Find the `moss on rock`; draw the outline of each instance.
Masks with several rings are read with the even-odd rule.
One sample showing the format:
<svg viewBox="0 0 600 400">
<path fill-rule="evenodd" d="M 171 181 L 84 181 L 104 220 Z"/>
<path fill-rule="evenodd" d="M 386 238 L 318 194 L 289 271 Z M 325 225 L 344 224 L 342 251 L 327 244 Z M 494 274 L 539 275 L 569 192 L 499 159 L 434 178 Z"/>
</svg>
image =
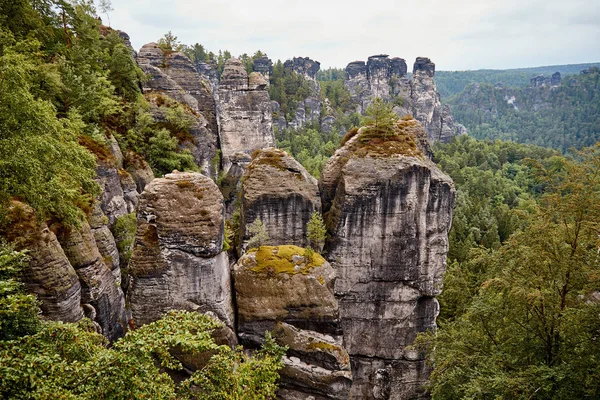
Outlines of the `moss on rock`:
<svg viewBox="0 0 600 400">
<path fill-rule="evenodd" d="M 315 267 L 319 267 L 325 263 L 325 259 L 317 253 L 307 256 L 306 249 L 293 245 L 282 245 L 278 246 L 262 246 L 257 249 L 252 249 L 247 253 L 255 255 L 256 266 L 249 268 L 252 272 L 273 276 L 282 273 L 293 275 L 300 273 L 306 275 Z"/>
</svg>

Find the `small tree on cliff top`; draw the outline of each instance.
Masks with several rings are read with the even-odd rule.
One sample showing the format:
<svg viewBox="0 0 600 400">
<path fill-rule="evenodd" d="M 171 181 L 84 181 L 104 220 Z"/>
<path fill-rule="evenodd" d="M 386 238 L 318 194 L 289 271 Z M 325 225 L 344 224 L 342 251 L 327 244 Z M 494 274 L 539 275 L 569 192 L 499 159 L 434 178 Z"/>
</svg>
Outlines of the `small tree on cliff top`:
<svg viewBox="0 0 600 400">
<path fill-rule="evenodd" d="M 364 123 L 367 126 L 368 132 L 375 134 L 383 135 L 385 139 L 389 135 L 394 134 L 394 130 L 399 118 L 397 114 L 392 110 L 392 105 L 386 103 L 379 97 L 374 100 L 372 104 L 367 107 Z"/>
</svg>

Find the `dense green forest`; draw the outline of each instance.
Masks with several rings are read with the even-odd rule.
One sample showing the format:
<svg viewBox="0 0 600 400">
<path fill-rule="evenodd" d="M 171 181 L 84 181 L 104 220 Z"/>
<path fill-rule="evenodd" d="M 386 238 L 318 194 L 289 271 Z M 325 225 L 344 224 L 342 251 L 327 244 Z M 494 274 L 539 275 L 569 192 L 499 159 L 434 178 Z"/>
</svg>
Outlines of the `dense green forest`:
<svg viewBox="0 0 600 400">
<path fill-rule="evenodd" d="M 588 73 L 564 77 L 561 84 L 556 87 L 545 87 L 518 89 L 501 89 L 488 84 L 472 84 L 461 93 L 449 100 L 455 120 L 465 125 L 471 136 L 481 139 L 501 139 L 555 148 L 565 152 L 572 147 L 579 148 L 594 145 L 600 138 L 600 70 L 592 67 Z"/>
<path fill-rule="evenodd" d="M 439 330 L 418 337 L 418 346 L 428 350 L 435 367 L 428 386 L 434 399 L 526 398 L 547 399 L 596 398 L 600 395 L 600 364 L 598 359 L 600 327 L 598 292 L 600 288 L 599 229 L 600 173 L 600 145 L 583 150 L 570 160 L 546 149 L 504 142 L 482 142 L 462 136 L 447 145 L 438 145 L 435 152 L 441 167 L 451 175 L 457 186 L 458 198 L 450 240 L 449 264 L 440 301 L 442 313 L 438 321 Z"/>
<path fill-rule="evenodd" d="M 600 66 L 600 62 L 597 63 L 559 65 L 499 70 L 491 70 L 487 69 L 467 71 L 446 71 L 440 70 L 436 71 L 435 78 L 436 85 L 443 101 L 447 98 L 462 92 L 466 87 L 472 83 L 486 83 L 494 85 L 498 83 L 508 87 L 526 87 L 530 85 L 530 79 L 541 74 L 549 77 L 556 72 L 560 72 L 563 77 L 566 75 L 578 74 L 581 70 L 596 66 Z"/>
</svg>

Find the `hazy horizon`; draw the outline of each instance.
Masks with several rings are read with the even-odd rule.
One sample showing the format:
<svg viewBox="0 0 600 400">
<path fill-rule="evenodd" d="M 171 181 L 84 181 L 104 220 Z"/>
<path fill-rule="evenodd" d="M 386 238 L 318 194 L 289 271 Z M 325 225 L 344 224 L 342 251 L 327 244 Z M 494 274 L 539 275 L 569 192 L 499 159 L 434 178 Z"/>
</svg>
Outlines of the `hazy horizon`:
<svg viewBox="0 0 600 400">
<path fill-rule="evenodd" d="M 198 42 L 211 51 L 228 50 L 234 55 L 253 54 L 257 49 L 265 52 L 271 59 L 284 61 L 296 56 L 309 57 L 320 62 L 323 69 L 330 67 L 344 68 L 350 61 L 365 60 L 376 53 L 405 58 L 410 70 L 416 56 L 430 57 L 438 70 L 512 69 L 554 65 L 596 63 L 600 57 L 600 8 L 590 0 L 572 0 L 568 2 L 556 0 L 491 0 L 484 3 L 470 0 L 424 0 L 414 4 L 396 5 L 396 1 L 382 0 L 371 4 L 354 0 L 343 2 L 306 0 L 286 2 L 285 7 L 273 0 L 256 3 L 235 1 L 221 2 L 212 0 L 197 2 L 186 0 L 112 0 L 113 11 L 109 14 L 111 27 L 128 32 L 136 51 L 145 43 L 156 41 L 170 30 L 184 44 L 191 45 Z M 106 24 L 106 15 L 100 14 Z"/>
</svg>

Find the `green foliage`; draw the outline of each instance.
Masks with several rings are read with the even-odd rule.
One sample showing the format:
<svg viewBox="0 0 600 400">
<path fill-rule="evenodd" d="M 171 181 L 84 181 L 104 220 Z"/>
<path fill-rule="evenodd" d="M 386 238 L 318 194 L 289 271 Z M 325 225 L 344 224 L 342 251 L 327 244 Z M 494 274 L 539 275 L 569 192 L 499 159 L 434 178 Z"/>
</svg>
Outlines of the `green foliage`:
<svg viewBox="0 0 600 400">
<path fill-rule="evenodd" d="M 164 111 L 165 121 L 156 121 L 149 112 L 151 106 L 141 95 L 131 106 L 129 119 L 133 120 L 126 134 L 120 137 L 122 145 L 126 148 L 132 150 L 146 159 L 157 176 L 161 176 L 176 169 L 181 171 L 198 169 L 189 150 L 180 148 L 180 143 L 189 139 L 190 135 L 189 131 L 194 122 L 193 117 L 187 109 L 179 103 L 161 95 L 152 98 Z"/>
<path fill-rule="evenodd" d="M 216 329 L 222 327 L 221 323 L 205 315 L 181 311 L 171 311 L 162 319 L 132 331 L 110 348 L 106 347 L 106 340 L 94 331 L 91 321 L 83 320 L 77 324 L 45 322 L 38 333 L 17 340 L 0 342 L 0 394 L 5 398 L 19 399 L 52 398 L 119 399 L 128 398 L 179 399 L 195 398 L 206 399 L 233 399 L 245 389 L 245 398 L 258 399 L 273 398 L 284 349 L 276 345 L 268 338 L 264 348 L 252 356 L 248 356 L 239 349 L 233 350 L 226 346 L 217 346 L 211 334 Z M 182 364 L 170 354 L 175 349 L 179 352 L 195 355 L 209 351 L 214 354 L 205 367 L 177 386 L 166 371 L 182 369 Z M 197 392 L 209 387 L 215 388 L 221 384 L 219 391 Z M 195 383 L 201 383 L 206 386 L 196 388 Z"/>
<path fill-rule="evenodd" d="M 324 166 L 329 158 L 339 146 L 339 136 L 333 129 L 330 133 L 320 132 L 316 127 L 306 126 L 298 130 L 292 129 L 286 129 L 280 132 L 276 132 L 276 136 L 277 146 L 290 154 L 304 166 L 312 176 L 319 177 Z"/>
<path fill-rule="evenodd" d="M 570 74 L 577 74 L 584 69 L 595 66 L 600 66 L 598 62 L 590 64 L 583 64 L 561 65 L 527 68 L 500 70 L 488 70 L 490 69 L 467 71 L 436 71 L 435 78 L 437 89 L 443 99 L 457 94 L 464 90 L 470 83 L 485 83 L 493 85 L 499 83 L 507 87 L 525 87 L 529 86 L 531 78 L 540 75 L 550 76 L 556 72 L 560 72 L 562 76 Z"/>
<path fill-rule="evenodd" d="M 597 398 L 600 394 L 600 369 L 597 356 L 600 352 L 598 340 L 600 303 L 594 296 L 600 285 L 598 250 L 600 243 L 597 233 L 600 226 L 600 209 L 596 206 L 600 200 L 600 145 L 577 154 L 579 161 L 562 159 L 552 163 L 530 162 L 543 189 L 539 207 L 528 217 L 526 226 L 517 231 L 498 249 L 479 253 L 474 263 L 482 268 L 481 283 L 471 298 L 464 302 L 461 313 L 452 321 L 443 324 L 438 332 L 421 336 L 418 342 L 428 348 L 436 367 L 431 377 L 430 387 L 433 398 L 525 398 L 548 399 Z"/>
<path fill-rule="evenodd" d="M 526 214 L 535 208 L 536 200 L 544 187 L 534 178 L 532 169 L 527 160 L 536 160 L 546 165 L 550 165 L 561 160 L 556 151 L 539 147 L 508 142 L 493 141 L 481 141 L 465 136 L 454 138 L 449 144 L 436 143 L 433 149 L 440 168 L 452 177 L 457 189 L 457 197 L 452 226 L 449 237 L 448 269 L 445 278 L 444 291 L 440 297 L 441 311 L 440 321 L 453 318 L 463 309 L 464 303 L 477 292 L 487 268 L 482 258 L 487 252 L 478 248 L 496 249 L 516 231 L 524 226 Z"/>
<path fill-rule="evenodd" d="M 232 351 L 222 352 L 214 356 L 206 367 L 198 371 L 183 385 L 183 389 L 196 398 L 204 400 L 239 400 L 244 399 L 253 400 L 274 399 L 277 388 L 278 372 L 282 365 L 281 360 L 287 349 L 277 345 L 270 333 L 266 332 L 265 342 L 262 348 L 251 357 L 240 347 Z"/>
<path fill-rule="evenodd" d="M 16 251 L 8 244 L 0 240 L 0 341 L 11 340 L 27 335 L 35 333 L 39 327 L 40 323 L 37 315 L 39 310 L 35 296 L 26 293 L 24 286 L 19 279 L 23 269 L 26 265 L 28 261 L 28 257 L 24 251 Z"/>
<path fill-rule="evenodd" d="M 465 125 L 468 129 L 470 135 L 480 139 L 501 139 L 556 148 L 566 153 L 571 147 L 580 148 L 594 145 L 600 138 L 600 70 L 592 67 L 589 74 L 564 77 L 560 86 L 552 88 L 546 87 L 536 88 L 512 89 L 508 92 L 488 84 L 467 87 L 464 92 L 449 100 L 455 120 Z M 513 105 L 507 102 L 507 96 L 514 96 Z"/>
<path fill-rule="evenodd" d="M 273 66 L 273 70 L 270 76 L 270 85 L 268 90 L 271 100 L 277 101 L 281 107 L 280 110 L 281 115 L 289 122 L 295 117 L 295 113 L 298 103 L 303 101 L 312 93 L 310 83 L 303 76 L 290 69 L 284 68 L 283 64 L 279 59 Z"/>
<path fill-rule="evenodd" d="M 178 39 L 176 35 L 175 35 L 169 30 L 163 37 L 158 40 L 158 46 L 164 53 L 168 54 L 174 52 L 180 51 L 182 49 L 182 45 Z"/>
<path fill-rule="evenodd" d="M 248 225 L 246 229 L 249 236 L 248 244 L 248 248 L 258 248 L 262 245 L 266 243 L 269 239 L 266 229 L 263 223 L 260 218 L 256 218 L 252 223 Z"/>
<path fill-rule="evenodd" d="M 40 43 L 29 42 L 3 46 L 0 58 L 0 153 L 0 214 L 5 214 L 9 200 L 14 197 L 18 197 L 36 209 L 40 215 L 54 216 L 72 224 L 76 224 L 81 213 L 77 207 L 78 203 L 86 202 L 87 195 L 95 196 L 99 189 L 93 180 L 95 165 L 93 156 L 77 143 L 77 136 L 82 134 L 85 126 L 79 113 L 74 109 L 61 119 L 56 118 L 56 110 L 49 101 L 34 97 L 32 93 L 32 81 L 37 72 L 39 64 L 35 51 Z M 29 45 L 31 50 L 21 51 Z"/>
<path fill-rule="evenodd" d="M 310 219 L 306 226 L 307 230 L 307 237 L 309 241 L 310 246 L 314 249 L 320 252 L 325 244 L 325 240 L 327 235 L 327 229 L 322 216 L 320 212 L 315 210 L 312 214 Z"/>
<path fill-rule="evenodd" d="M 135 212 L 118 217 L 115 222 L 112 232 L 121 258 L 121 265 L 126 267 L 131 257 L 135 240 L 137 225 Z"/>
<path fill-rule="evenodd" d="M 367 108 L 365 112 L 366 116 L 363 122 L 363 124 L 369 132 L 381 135 L 385 138 L 390 135 L 393 135 L 397 123 L 399 119 L 398 115 L 392 110 L 392 105 L 386 103 L 380 98 L 376 98 Z"/>
<path fill-rule="evenodd" d="M 161 129 L 153 135 L 149 140 L 149 144 L 147 153 L 148 157 L 148 161 L 157 175 L 162 175 L 170 173 L 174 170 L 184 171 L 198 169 L 190 152 L 185 150 L 181 152 L 178 151 L 178 142 L 177 138 L 171 136 L 170 132 L 165 129 Z"/>
</svg>

